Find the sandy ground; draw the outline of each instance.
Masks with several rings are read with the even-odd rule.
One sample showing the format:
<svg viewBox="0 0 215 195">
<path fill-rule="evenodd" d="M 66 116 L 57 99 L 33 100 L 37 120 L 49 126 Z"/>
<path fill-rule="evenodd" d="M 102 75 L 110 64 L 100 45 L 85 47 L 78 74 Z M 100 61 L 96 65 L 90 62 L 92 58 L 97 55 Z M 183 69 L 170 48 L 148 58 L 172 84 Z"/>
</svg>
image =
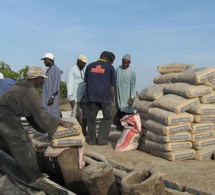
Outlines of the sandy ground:
<svg viewBox="0 0 215 195">
<path fill-rule="evenodd" d="M 196 189 L 213 194 L 215 194 L 215 160 L 195 161 L 197 160 L 188 160 L 176 162 L 169 161 L 152 155 L 140 150 L 136 150 L 123 152 L 118 152 L 114 151 L 116 143 L 116 140 L 120 137 L 119 132 L 111 131 L 111 135 L 109 136 L 109 140 L 111 140 L 110 144 L 105 146 L 91 146 L 87 145 L 87 149 L 91 150 L 98 153 L 119 163 L 125 166 L 127 166 L 136 170 L 141 170 L 147 168 L 155 168 L 161 172 L 163 176 L 163 178 L 172 181 L 195 188 Z"/>
<path fill-rule="evenodd" d="M 163 176 L 163 178 L 171 181 L 178 182 L 181 184 L 189 186 L 202 191 L 207 192 L 210 194 L 215 194 L 215 160 L 210 159 L 202 161 L 191 160 L 187 160 L 176 162 L 172 162 L 152 155 L 147 153 L 140 150 L 136 150 L 123 152 L 118 152 L 114 151 L 117 139 L 120 137 L 120 132 L 116 131 L 114 127 L 112 127 L 111 133 L 109 137 L 110 143 L 109 145 L 101 146 L 94 146 L 86 145 L 86 149 L 95 152 L 113 160 L 125 166 L 132 168 L 136 170 L 141 170 L 147 168 L 155 168 L 161 172 Z M 63 106 L 64 111 L 69 111 L 68 106 Z"/>
</svg>

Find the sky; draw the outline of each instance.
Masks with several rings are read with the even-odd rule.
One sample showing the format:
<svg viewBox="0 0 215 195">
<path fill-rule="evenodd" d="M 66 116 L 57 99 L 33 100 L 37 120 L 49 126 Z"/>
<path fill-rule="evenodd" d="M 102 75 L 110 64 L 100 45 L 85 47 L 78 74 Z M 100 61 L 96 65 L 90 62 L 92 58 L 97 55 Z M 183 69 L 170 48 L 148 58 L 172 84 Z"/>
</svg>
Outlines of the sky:
<svg viewBox="0 0 215 195">
<path fill-rule="evenodd" d="M 61 80 L 66 81 L 67 75 L 70 68 L 76 64 L 77 56 L 81 54 L 88 56 L 89 63 L 96 61 L 99 57 L 102 51 L 108 50 L 114 53 L 116 57 L 113 66 L 117 67 L 121 64 L 123 55 L 127 54 L 131 54 L 131 62 L 130 66 L 136 71 L 137 79 L 137 91 L 141 92 L 141 90 L 153 84 L 153 77 L 160 75 L 157 71 L 157 66 L 165 64 L 178 63 L 193 64 L 197 67 L 215 66 L 215 1 L 213 0 L 0 0 L 0 60 L 8 64 L 13 71 L 18 71 L 26 66 L 41 66 L 45 71 L 45 65 L 41 59 L 45 53 L 52 52 L 55 56 L 55 63 L 63 72 Z"/>
</svg>

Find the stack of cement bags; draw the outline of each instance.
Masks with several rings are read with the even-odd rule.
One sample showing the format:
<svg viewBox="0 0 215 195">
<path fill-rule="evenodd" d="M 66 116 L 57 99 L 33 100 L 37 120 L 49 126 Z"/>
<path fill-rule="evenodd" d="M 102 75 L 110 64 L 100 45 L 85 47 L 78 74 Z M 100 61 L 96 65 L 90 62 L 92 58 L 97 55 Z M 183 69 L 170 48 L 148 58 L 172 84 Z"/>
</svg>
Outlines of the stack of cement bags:
<svg viewBox="0 0 215 195">
<path fill-rule="evenodd" d="M 139 148 L 150 153 L 172 161 L 196 158 L 196 160 L 203 160 L 211 157 L 214 152 L 215 154 L 215 134 L 214 130 L 215 114 L 215 92 L 213 91 L 215 88 L 215 68 L 209 67 L 195 68 L 194 65 L 175 64 L 158 66 L 158 72 L 162 74 L 153 79 L 155 84 L 142 90 L 140 94 L 140 101 L 135 102 L 134 107 L 141 116 L 143 131 L 145 135 Z M 148 107 L 144 105 L 150 105 Z"/>
<path fill-rule="evenodd" d="M 69 128 L 65 128 L 61 126 L 58 126 L 57 130 L 53 136 L 52 137 L 52 146 L 55 147 L 64 147 L 79 146 L 83 146 L 85 143 L 85 139 L 82 133 L 81 126 L 77 124 L 72 127 Z"/>
</svg>

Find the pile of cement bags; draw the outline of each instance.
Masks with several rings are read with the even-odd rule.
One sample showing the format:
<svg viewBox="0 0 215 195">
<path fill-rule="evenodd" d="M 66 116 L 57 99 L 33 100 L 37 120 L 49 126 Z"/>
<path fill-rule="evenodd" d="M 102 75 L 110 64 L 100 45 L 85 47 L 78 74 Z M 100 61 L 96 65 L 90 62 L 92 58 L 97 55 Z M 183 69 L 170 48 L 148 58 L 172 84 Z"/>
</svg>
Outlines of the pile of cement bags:
<svg viewBox="0 0 215 195">
<path fill-rule="evenodd" d="M 77 124 L 72 127 L 68 128 L 65 128 L 61 126 L 58 126 L 57 130 L 53 136 L 52 137 L 52 146 L 57 147 L 65 147 L 80 146 L 84 146 L 85 142 L 85 139 L 82 133 L 81 126 Z"/>
<path fill-rule="evenodd" d="M 211 67 L 201 67 L 196 69 L 194 65 L 176 64 L 168 64 L 166 65 L 158 66 L 157 70 L 161 74 L 153 79 L 154 85 L 149 86 L 141 91 L 139 100 L 134 103 L 134 107 L 140 115 L 142 124 L 142 131 L 144 135 L 140 144 L 139 149 L 146 151 L 154 155 L 173 161 L 189 159 L 203 160 L 211 157 L 215 152 L 215 133 L 214 129 L 215 117 L 215 68 Z"/>
</svg>

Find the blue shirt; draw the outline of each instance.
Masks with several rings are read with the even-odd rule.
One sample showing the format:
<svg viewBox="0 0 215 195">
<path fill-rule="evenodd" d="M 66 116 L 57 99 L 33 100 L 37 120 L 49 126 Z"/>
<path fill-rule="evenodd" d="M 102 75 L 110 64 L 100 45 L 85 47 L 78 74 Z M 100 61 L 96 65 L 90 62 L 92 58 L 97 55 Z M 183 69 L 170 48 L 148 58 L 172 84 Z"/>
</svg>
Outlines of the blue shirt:
<svg viewBox="0 0 215 195">
<path fill-rule="evenodd" d="M 44 83 L 42 89 L 42 101 L 43 105 L 49 113 L 59 118 L 61 117 L 60 106 L 60 86 L 61 74 L 61 70 L 55 65 L 54 65 L 48 69 L 46 73 L 46 76 L 48 76 L 48 78 L 44 79 Z M 48 106 L 48 101 L 54 93 L 57 93 L 57 95 L 55 95 L 54 103 L 52 105 Z"/>
<path fill-rule="evenodd" d="M 88 65 L 86 69 L 85 79 L 86 85 L 86 98 L 87 102 L 94 102 L 111 103 L 112 101 L 111 87 L 115 87 L 115 70 L 113 66 L 105 61 L 101 59 L 99 59 L 99 60 Z"/>
<path fill-rule="evenodd" d="M 8 78 L 3 78 L 5 79 L 0 79 L 0 95 L 4 94 L 4 93 L 12 87 L 16 82 L 14 79 Z"/>
</svg>

